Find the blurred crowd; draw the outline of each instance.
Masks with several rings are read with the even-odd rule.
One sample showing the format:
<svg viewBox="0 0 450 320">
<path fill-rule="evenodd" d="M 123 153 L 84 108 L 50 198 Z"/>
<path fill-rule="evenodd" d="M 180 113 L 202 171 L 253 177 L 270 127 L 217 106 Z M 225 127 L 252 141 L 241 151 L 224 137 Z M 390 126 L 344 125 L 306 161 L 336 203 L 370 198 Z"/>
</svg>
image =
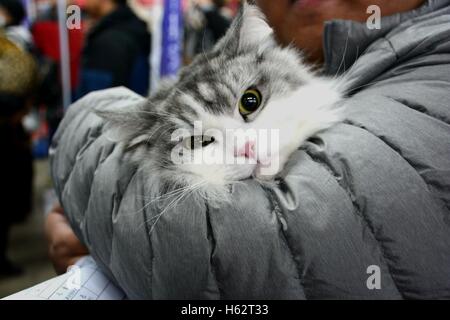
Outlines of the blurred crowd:
<svg viewBox="0 0 450 320">
<path fill-rule="evenodd" d="M 13 264 L 6 255 L 10 227 L 25 220 L 31 211 L 32 196 L 33 158 L 47 156 L 49 143 L 64 113 L 61 73 L 63 60 L 61 54 L 61 33 L 58 26 L 58 0 L 0 0 L 0 148 L 2 152 L 0 163 L 1 178 L 0 191 L 0 276 L 13 276 L 21 273 L 21 268 Z M 156 2 L 151 0 L 79 0 L 67 2 L 65 6 L 76 5 L 80 10 L 80 26 L 75 28 L 67 28 L 71 102 L 92 91 L 117 86 L 125 86 L 142 95 L 148 95 L 150 88 L 150 59 L 152 43 L 152 33 L 151 22 L 141 12 Z M 187 63 L 197 54 L 208 50 L 225 33 L 238 9 L 240 1 L 227 0 L 183 0 L 184 24 L 183 60 Z"/>
</svg>

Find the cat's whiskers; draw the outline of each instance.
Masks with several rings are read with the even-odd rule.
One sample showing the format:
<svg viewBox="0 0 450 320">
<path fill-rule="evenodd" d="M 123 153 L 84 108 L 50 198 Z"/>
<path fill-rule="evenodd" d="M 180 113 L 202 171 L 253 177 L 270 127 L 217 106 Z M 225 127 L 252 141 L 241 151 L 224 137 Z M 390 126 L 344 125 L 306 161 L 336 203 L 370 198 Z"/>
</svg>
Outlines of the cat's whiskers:
<svg viewBox="0 0 450 320">
<path fill-rule="evenodd" d="M 132 212 L 128 215 L 135 215 L 144 212 L 148 207 L 156 202 L 166 200 L 184 193 L 184 192 L 192 187 L 193 186 L 186 186 L 176 189 L 152 199 L 146 203 L 144 205 L 142 208 L 134 212 Z"/>
<path fill-rule="evenodd" d="M 170 123 L 165 123 L 167 124 L 160 125 L 157 129 L 152 132 L 146 140 L 145 143 L 147 145 L 149 144 L 151 139 L 157 132 L 163 128 L 167 127 L 171 125 Z M 167 131 L 169 130 L 167 128 L 164 132 L 165 133 Z"/>
<path fill-rule="evenodd" d="M 350 34 L 350 30 L 347 35 L 346 43 L 345 44 L 344 51 L 342 57 L 341 62 L 336 73 L 333 78 L 335 80 L 338 78 L 341 70 L 341 67 L 344 66 L 344 72 L 343 72 L 344 74 L 346 70 L 345 60 L 348 48 L 348 43 Z"/>
<path fill-rule="evenodd" d="M 202 54 L 205 59 L 210 66 L 212 66 L 212 65 L 209 59 L 205 50 L 205 43 L 204 45 L 206 33 L 206 28 L 203 34 L 202 41 Z"/>
<path fill-rule="evenodd" d="M 162 216 L 169 210 L 175 208 L 181 200 L 194 192 L 203 186 L 207 184 L 205 180 L 200 182 L 189 186 L 185 188 L 184 192 L 183 192 L 177 197 L 169 203 L 165 209 L 162 212 L 146 221 L 143 223 L 148 223 L 154 220 L 154 222 L 151 227 L 149 233 L 151 234 Z"/>
</svg>

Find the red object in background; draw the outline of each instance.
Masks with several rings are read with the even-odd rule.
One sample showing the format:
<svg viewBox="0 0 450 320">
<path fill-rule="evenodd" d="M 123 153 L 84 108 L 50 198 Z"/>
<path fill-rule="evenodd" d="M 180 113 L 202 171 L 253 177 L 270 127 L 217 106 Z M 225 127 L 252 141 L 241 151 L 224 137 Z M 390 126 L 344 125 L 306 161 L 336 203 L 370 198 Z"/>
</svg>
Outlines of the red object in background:
<svg viewBox="0 0 450 320">
<path fill-rule="evenodd" d="M 239 0 L 229 0 L 229 2 L 227 6 L 231 9 L 234 15 L 238 12 L 240 5 L 241 1 Z"/>
<path fill-rule="evenodd" d="M 60 63 L 60 49 L 59 44 L 58 21 L 43 21 L 41 22 L 37 22 L 33 25 L 32 30 L 35 46 L 46 56 L 59 63 Z M 78 81 L 79 70 L 81 59 L 81 53 L 83 45 L 83 23 L 81 29 L 69 29 L 68 32 L 70 59 L 71 83 L 71 89 L 73 90 L 77 87 Z"/>
<path fill-rule="evenodd" d="M 85 0 L 74 0 L 73 3 L 73 4 L 77 5 L 82 8 L 84 8 L 85 2 Z"/>
<path fill-rule="evenodd" d="M 150 7 L 154 5 L 156 3 L 160 1 L 157 0 L 138 0 L 137 2 L 141 5 L 143 6 Z"/>
</svg>

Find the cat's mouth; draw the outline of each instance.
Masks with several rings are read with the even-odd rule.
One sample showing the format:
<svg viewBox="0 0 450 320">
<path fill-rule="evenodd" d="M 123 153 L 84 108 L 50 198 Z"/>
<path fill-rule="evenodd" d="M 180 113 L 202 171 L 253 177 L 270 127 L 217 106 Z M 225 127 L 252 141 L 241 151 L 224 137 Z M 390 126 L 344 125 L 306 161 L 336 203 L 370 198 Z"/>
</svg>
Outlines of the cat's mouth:
<svg viewBox="0 0 450 320">
<path fill-rule="evenodd" d="M 278 168 L 273 168 L 271 161 L 267 161 L 257 160 L 255 164 L 239 165 L 235 168 L 235 173 L 238 175 L 229 180 L 239 181 L 251 179 L 262 180 L 269 180 L 273 177 L 275 172 L 278 172 Z"/>
</svg>

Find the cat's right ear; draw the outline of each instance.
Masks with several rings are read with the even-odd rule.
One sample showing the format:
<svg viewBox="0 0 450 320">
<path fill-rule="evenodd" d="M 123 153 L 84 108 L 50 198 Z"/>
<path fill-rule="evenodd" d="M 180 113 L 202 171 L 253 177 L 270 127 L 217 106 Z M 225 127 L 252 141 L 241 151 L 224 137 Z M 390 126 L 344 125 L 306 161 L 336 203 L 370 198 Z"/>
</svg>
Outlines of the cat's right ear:
<svg viewBox="0 0 450 320">
<path fill-rule="evenodd" d="M 130 137 L 135 135 L 138 130 L 144 125 L 143 117 L 143 113 L 142 106 L 138 104 L 130 106 L 117 108 L 115 107 L 106 107 L 102 106 L 102 108 L 95 109 L 95 114 L 100 117 L 105 121 L 105 129 L 110 131 L 109 138 L 117 142 L 122 141 L 127 141 Z"/>
<path fill-rule="evenodd" d="M 257 5 L 249 3 L 245 1 L 239 13 L 234 20 L 226 34 L 217 45 L 215 49 L 230 55 L 234 55 L 250 51 L 253 51 L 270 46 L 276 45 L 273 29 L 268 24 L 264 15 Z"/>
<path fill-rule="evenodd" d="M 111 107 L 111 108 L 102 106 L 102 109 L 98 108 L 94 110 L 95 114 L 102 118 L 109 126 L 116 127 L 127 127 L 134 126 L 140 120 L 139 113 L 140 108 L 137 106 L 115 108 Z"/>
</svg>

